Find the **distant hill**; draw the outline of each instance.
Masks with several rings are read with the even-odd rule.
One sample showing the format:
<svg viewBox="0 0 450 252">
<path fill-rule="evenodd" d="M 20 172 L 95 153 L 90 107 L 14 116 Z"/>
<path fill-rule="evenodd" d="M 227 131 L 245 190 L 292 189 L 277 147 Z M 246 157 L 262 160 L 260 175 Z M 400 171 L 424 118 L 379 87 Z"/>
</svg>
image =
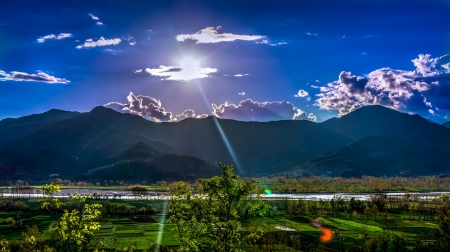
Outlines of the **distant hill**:
<svg viewBox="0 0 450 252">
<path fill-rule="evenodd" d="M 268 122 L 246 122 L 209 117 L 202 119 L 189 118 L 175 123 L 155 123 L 133 114 L 123 114 L 104 107 L 97 107 L 87 113 L 82 113 L 53 110 L 37 115 L 0 121 L 0 169 L 14 172 L 14 178 L 28 175 L 42 178 L 56 172 L 65 178 L 76 178 L 82 176 L 86 178 L 123 176 L 128 178 L 149 176 L 164 178 L 174 177 L 183 178 L 212 175 L 217 161 L 235 164 L 237 172 L 244 176 L 256 176 L 279 174 L 297 169 L 305 170 L 309 173 L 349 176 L 374 175 L 417 175 L 446 173 L 450 171 L 450 130 L 416 115 L 406 114 L 380 106 L 367 106 L 339 118 L 334 118 L 321 123 L 288 120 Z"/>
</svg>

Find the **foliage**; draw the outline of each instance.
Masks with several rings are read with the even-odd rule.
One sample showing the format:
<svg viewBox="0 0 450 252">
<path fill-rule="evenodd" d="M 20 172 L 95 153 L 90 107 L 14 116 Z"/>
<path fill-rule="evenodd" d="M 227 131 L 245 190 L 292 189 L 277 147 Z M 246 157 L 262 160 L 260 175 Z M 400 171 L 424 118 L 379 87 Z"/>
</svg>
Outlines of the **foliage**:
<svg viewBox="0 0 450 252">
<path fill-rule="evenodd" d="M 5 239 L 0 239 L 0 252 L 10 252 L 10 247 L 9 242 Z"/>
<path fill-rule="evenodd" d="M 182 244 L 180 251 L 241 251 L 239 248 L 242 244 L 254 242 L 262 235 L 262 231 L 259 227 L 255 232 L 245 235 L 239 231 L 242 229 L 240 221 L 251 215 L 264 215 L 268 207 L 261 199 L 255 201 L 251 204 L 244 201 L 257 191 L 256 181 L 252 179 L 239 180 L 239 177 L 234 173 L 232 165 L 219 164 L 222 170 L 222 176 L 216 176 L 209 179 L 199 179 L 198 181 L 201 185 L 201 189 L 198 194 L 194 194 L 192 189 L 186 184 L 182 182 L 176 183 L 176 190 L 171 194 L 172 198 L 169 207 L 168 214 L 170 215 L 169 222 L 176 224 L 175 230 L 179 233 L 176 237 Z M 239 213 L 238 208 L 245 209 L 243 214 Z"/>
<path fill-rule="evenodd" d="M 49 183 L 51 184 L 47 184 L 43 185 L 42 190 L 44 195 L 50 196 L 50 201 L 46 201 L 42 202 L 41 207 L 42 209 L 46 209 L 51 212 L 55 211 L 57 209 L 61 208 L 64 204 L 64 203 L 55 198 L 53 198 L 54 194 L 61 191 L 61 187 L 59 184 L 55 184 L 54 182 Z"/>
<path fill-rule="evenodd" d="M 15 226 L 16 221 L 13 219 L 15 218 L 9 217 L 7 218 L 6 218 L 5 222 L 11 226 L 11 228 L 14 224 Z"/>
<path fill-rule="evenodd" d="M 85 204 L 86 198 L 85 196 L 81 197 L 76 193 L 73 198 L 79 201 L 81 210 L 73 210 L 71 211 L 65 210 L 59 221 L 52 223 L 49 227 L 49 231 L 53 233 L 60 242 L 59 244 L 64 251 L 85 251 L 93 235 L 93 230 L 100 230 L 100 224 L 96 220 L 100 219 L 101 214 L 100 210 L 103 205 L 97 204 Z"/>
</svg>

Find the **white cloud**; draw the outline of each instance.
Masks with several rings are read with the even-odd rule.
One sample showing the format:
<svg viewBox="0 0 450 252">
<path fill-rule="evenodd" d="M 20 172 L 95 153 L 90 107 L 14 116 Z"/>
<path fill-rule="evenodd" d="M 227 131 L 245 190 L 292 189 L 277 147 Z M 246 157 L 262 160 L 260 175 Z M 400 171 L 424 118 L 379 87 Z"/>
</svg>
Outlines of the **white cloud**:
<svg viewBox="0 0 450 252">
<path fill-rule="evenodd" d="M 213 68 L 203 68 L 195 66 L 187 66 L 184 68 L 172 66 L 162 66 L 162 65 L 158 68 L 148 68 L 144 70 L 153 76 L 157 76 L 166 77 L 165 80 L 188 81 L 194 79 L 210 77 L 208 74 L 217 72 L 217 69 Z"/>
<path fill-rule="evenodd" d="M 314 34 L 309 32 L 305 33 L 309 36 L 318 36 L 318 34 Z"/>
<path fill-rule="evenodd" d="M 320 83 L 320 81 L 319 80 L 315 80 L 316 83 Z"/>
<path fill-rule="evenodd" d="M 89 13 L 88 15 L 94 20 L 99 20 L 99 18 L 98 17 L 93 15 L 94 14 Z"/>
<path fill-rule="evenodd" d="M 307 91 L 303 90 L 299 90 L 297 94 L 297 95 L 294 96 L 299 97 L 305 97 L 309 95 L 309 93 Z"/>
<path fill-rule="evenodd" d="M 116 102 L 111 102 L 104 105 L 105 107 L 113 109 L 120 112 L 124 112 L 138 115 L 150 120 L 158 122 L 165 121 L 172 121 L 172 113 L 168 112 L 161 106 L 161 102 L 155 98 L 147 96 L 140 95 L 136 96 L 131 92 L 127 97 L 128 103 L 123 104 Z"/>
<path fill-rule="evenodd" d="M 273 43 L 269 40 L 268 39 L 264 39 L 258 42 L 255 43 L 260 44 L 266 44 L 270 46 L 274 46 L 283 45 L 287 44 L 287 42 L 283 42 Z"/>
<path fill-rule="evenodd" d="M 102 26 L 105 25 L 101 22 L 96 22 L 96 25 L 98 26 Z"/>
<path fill-rule="evenodd" d="M 247 99 L 240 102 L 238 105 L 226 103 L 220 105 L 212 104 L 213 111 L 213 115 L 222 118 L 244 121 L 263 121 L 286 120 L 299 120 L 303 119 L 310 120 L 314 116 L 308 117 L 307 113 L 296 107 L 291 103 L 282 101 L 278 102 L 262 102 L 252 101 L 251 99 Z"/>
<path fill-rule="evenodd" d="M 238 93 L 239 95 L 243 96 L 247 93 L 243 92 Z"/>
<path fill-rule="evenodd" d="M 44 40 L 52 39 L 56 39 L 58 40 L 71 37 L 74 36 L 70 33 L 61 33 L 57 35 L 53 34 L 48 35 L 41 37 L 36 40 L 40 43 L 42 43 L 46 41 Z"/>
<path fill-rule="evenodd" d="M 101 46 L 116 45 L 120 43 L 121 41 L 122 40 L 118 38 L 110 39 L 105 39 L 104 37 L 100 37 L 97 41 L 93 41 L 93 39 L 86 39 L 85 43 L 76 47 L 78 49 L 87 48 L 91 48 Z"/>
<path fill-rule="evenodd" d="M 135 70 L 135 73 L 142 73 L 143 70 L 141 69 L 137 69 L 139 70 Z"/>
<path fill-rule="evenodd" d="M 240 74 L 237 74 L 233 76 L 237 77 L 242 77 L 244 75 Z"/>
<path fill-rule="evenodd" d="M 51 84 L 66 84 L 70 82 L 69 80 L 62 78 L 58 78 L 50 75 L 40 70 L 35 71 L 38 73 L 34 74 L 30 74 L 22 72 L 13 71 L 9 74 L 4 71 L 0 70 L 0 81 L 20 81 L 39 82 L 43 82 Z"/>
<path fill-rule="evenodd" d="M 133 46 L 136 45 L 136 42 L 130 42 L 129 44 Z"/>
<path fill-rule="evenodd" d="M 380 105 L 399 110 L 406 110 L 423 111 L 427 110 L 432 114 L 436 112 L 431 109 L 434 104 L 440 108 L 450 108 L 450 103 L 447 98 L 450 94 L 450 75 L 445 69 L 444 65 L 450 62 L 450 55 L 446 55 L 436 58 L 432 58 L 428 55 L 421 55 L 412 61 L 416 69 L 412 71 L 383 68 L 375 70 L 364 76 L 357 76 L 353 75 L 349 72 L 342 71 L 339 76 L 338 80 L 320 88 L 321 93 L 319 94 L 315 104 L 322 109 L 333 110 L 339 111 L 338 117 L 346 114 L 360 107 L 367 105 Z"/>
<path fill-rule="evenodd" d="M 224 33 L 220 34 L 216 28 L 212 27 L 208 27 L 201 30 L 194 34 L 181 34 L 176 36 L 176 40 L 182 42 L 189 40 L 195 40 L 197 44 L 202 43 L 209 43 L 228 42 L 238 40 L 244 40 L 249 41 L 258 40 L 263 38 L 266 36 L 254 35 L 239 35 L 228 33 Z"/>
<path fill-rule="evenodd" d="M 204 118 L 209 116 L 205 114 L 199 115 L 195 114 L 194 110 L 190 109 L 185 110 L 182 114 L 172 117 L 173 113 L 166 111 L 162 106 L 161 101 L 153 97 L 140 95 L 135 96 L 131 91 L 127 97 L 128 103 L 123 104 L 116 102 L 112 102 L 102 105 L 105 107 L 113 109 L 119 112 L 125 113 L 129 113 L 138 115 L 148 120 L 159 122 L 173 122 L 180 121 L 187 118 Z"/>
<path fill-rule="evenodd" d="M 198 115 L 195 114 L 194 110 L 190 109 L 186 110 L 182 113 L 183 114 L 177 115 L 173 118 L 172 119 L 173 122 L 179 121 L 183 120 L 187 118 L 205 118 L 209 115 L 206 114 Z"/>
</svg>

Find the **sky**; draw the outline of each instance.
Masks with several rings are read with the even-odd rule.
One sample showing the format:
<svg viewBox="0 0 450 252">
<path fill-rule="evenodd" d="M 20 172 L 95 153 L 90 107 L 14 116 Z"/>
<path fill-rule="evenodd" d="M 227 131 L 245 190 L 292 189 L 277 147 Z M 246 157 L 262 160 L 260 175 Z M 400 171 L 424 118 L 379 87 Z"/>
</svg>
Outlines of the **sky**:
<svg viewBox="0 0 450 252">
<path fill-rule="evenodd" d="M 102 105 L 124 113 L 133 113 L 153 121 L 179 121 L 189 117 L 205 117 L 209 115 L 245 121 L 296 120 L 323 121 L 336 116 L 341 116 L 363 106 L 379 104 L 404 112 L 415 113 L 439 124 L 450 119 L 450 1 L 420 0 L 364 0 L 352 1 L 298 0 L 284 1 L 250 0 L 204 1 L 136 0 L 120 1 L 49 1 L 16 0 L 2 2 L 0 13 L 0 118 L 18 117 L 54 109 L 85 112 Z"/>
</svg>

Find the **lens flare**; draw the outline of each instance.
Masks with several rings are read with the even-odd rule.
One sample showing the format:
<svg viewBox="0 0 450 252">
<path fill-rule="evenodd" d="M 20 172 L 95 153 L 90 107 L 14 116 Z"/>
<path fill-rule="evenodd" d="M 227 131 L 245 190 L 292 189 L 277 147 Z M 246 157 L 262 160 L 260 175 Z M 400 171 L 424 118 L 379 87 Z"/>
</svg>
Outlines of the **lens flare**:
<svg viewBox="0 0 450 252">
<path fill-rule="evenodd" d="M 321 230 L 322 234 L 320 237 L 320 240 L 323 242 L 330 242 L 333 237 L 333 233 L 330 229 L 322 227 L 318 221 L 316 220 L 314 220 L 311 224 L 320 230 Z"/>
<path fill-rule="evenodd" d="M 272 191 L 268 189 L 264 190 L 264 192 L 268 195 L 272 194 Z"/>
<path fill-rule="evenodd" d="M 320 236 L 320 240 L 323 242 L 328 242 L 332 239 L 333 235 L 331 230 L 327 228 L 322 228 L 321 231 L 322 231 L 322 235 Z"/>
</svg>

